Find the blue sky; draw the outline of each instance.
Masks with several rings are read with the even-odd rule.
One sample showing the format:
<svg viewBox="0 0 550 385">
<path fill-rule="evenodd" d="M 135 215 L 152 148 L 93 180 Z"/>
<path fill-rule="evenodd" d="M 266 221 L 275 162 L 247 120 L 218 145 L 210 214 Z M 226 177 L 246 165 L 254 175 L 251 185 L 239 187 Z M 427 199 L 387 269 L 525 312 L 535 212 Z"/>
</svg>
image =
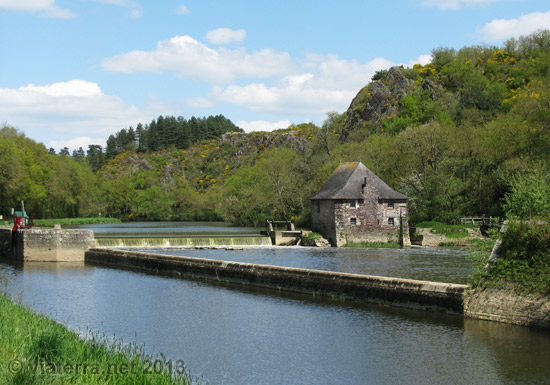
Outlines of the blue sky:
<svg viewBox="0 0 550 385">
<path fill-rule="evenodd" d="M 106 138 L 120 129 L 148 122 L 160 115 L 203 116 L 222 114 L 247 131 L 285 128 L 292 123 L 314 122 L 320 125 L 329 111 L 344 112 L 359 89 L 368 83 L 375 71 L 399 64 L 428 63 L 432 49 L 443 46 L 457 49 L 473 45 L 499 45 L 506 39 L 550 27 L 550 5 L 547 0 L 389 0 L 383 2 L 342 0 L 338 1 L 236 0 L 230 1 L 70 0 L 0 0 L 0 122 L 14 126 L 31 138 L 44 143 L 47 147 L 76 149 L 92 143 L 104 145 Z"/>
</svg>

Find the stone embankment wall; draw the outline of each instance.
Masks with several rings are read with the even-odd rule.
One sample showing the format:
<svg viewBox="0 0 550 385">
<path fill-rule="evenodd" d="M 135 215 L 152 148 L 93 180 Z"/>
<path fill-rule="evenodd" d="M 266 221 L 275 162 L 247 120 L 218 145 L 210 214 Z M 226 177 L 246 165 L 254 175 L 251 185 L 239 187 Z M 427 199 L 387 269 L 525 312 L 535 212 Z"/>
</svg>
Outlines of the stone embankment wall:
<svg viewBox="0 0 550 385">
<path fill-rule="evenodd" d="M 416 236 L 422 236 L 421 246 L 428 246 L 435 247 L 448 243 L 453 243 L 457 246 L 470 246 L 469 240 L 476 239 L 483 239 L 480 229 L 466 229 L 468 233 L 468 236 L 463 238 L 448 238 L 443 234 L 436 233 L 433 229 L 429 228 L 416 228 Z"/>
<path fill-rule="evenodd" d="M 0 256 L 5 257 L 10 257 L 11 255 L 11 246 L 12 238 L 11 233 L 12 233 L 11 229 L 0 229 Z"/>
<path fill-rule="evenodd" d="M 268 288 L 332 297 L 404 307 L 448 312 L 461 314 L 463 312 L 465 292 L 470 286 L 394 278 L 381 277 L 264 265 L 164 255 L 118 250 L 93 248 L 86 252 L 86 262 L 101 265 L 137 269 L 171 275 L 211 279 L 224 282 L 239 283 Z"/>
<path fill-rule="evenodd" d="M 31 228 L 17 231 L 14 243 L 11 230 L 0 230 L 0 249 L 1 255 L 7 257 L 25 261 L 61 262 L 74 261 L 84 261 L 84 251 L 95 246 L 94 233 L 90 230 L 77 230 L 51 229 Z"/>
<path fill-rule="evenodd" d="M 475 290 L 471 295 L 466 295 L 465 307 L 464 312 L 466 317 L 495 321 L 519 325 L 550 329 L 550 302 L 547 296 L 537 295 L 518 295 L 513 288 L 484 288 Z"/>
</svg>

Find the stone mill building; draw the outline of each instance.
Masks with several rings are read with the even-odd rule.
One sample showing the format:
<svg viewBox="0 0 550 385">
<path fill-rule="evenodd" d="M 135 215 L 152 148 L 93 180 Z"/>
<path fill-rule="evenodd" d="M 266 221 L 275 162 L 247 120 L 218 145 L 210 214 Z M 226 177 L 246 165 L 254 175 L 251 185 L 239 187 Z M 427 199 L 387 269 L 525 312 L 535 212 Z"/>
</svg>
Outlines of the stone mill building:
<svg viewBox="0 0 550 385">
<path fill-rule="evenodd" d="M 404 246 L 410 246 L 408 222 L 407 197 L 391 188 L 376 175 L 360 162 L 353 162 L 340 164 L 319 191 L 311 198 L 311 208 L 312 230 L 329 240 L 332 246 L 342 246 L 349 242 L 379 242 L 398 241 Z"/>
</svg>

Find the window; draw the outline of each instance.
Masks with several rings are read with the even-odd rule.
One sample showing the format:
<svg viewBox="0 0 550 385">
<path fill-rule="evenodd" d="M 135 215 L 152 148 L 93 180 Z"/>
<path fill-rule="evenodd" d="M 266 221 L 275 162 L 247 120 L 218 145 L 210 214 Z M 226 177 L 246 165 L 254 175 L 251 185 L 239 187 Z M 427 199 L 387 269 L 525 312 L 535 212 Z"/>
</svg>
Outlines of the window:
<svg viewBox="0 0 550 385">
<path fill-rule="evenodd" d="M 320 213 L 321 211 L 320 203 L 318 200 L 316 205 L 317 207 L 317 213 Z"/>
<path fill-rule="evenodd" d="M 394 208 L 394 202 L 392 201 L 388 201 L 388 208 Z"/>
<path fill-rule="evenodd" d="M 388 225 L 393 226 L 395 223 L 394 218 L 388 218 Z"/>
<path fill-rule="evenodd" d="M 350 203 L 350 208 L 356 208 L 357 206 L 357 201 L 355 200 L 351 200 Z"/>
<path fill-rule="evenodd" d="M 357 225 L 357 218 L 350 218 L 350 224 L 353 225 Z"/>
</svg>

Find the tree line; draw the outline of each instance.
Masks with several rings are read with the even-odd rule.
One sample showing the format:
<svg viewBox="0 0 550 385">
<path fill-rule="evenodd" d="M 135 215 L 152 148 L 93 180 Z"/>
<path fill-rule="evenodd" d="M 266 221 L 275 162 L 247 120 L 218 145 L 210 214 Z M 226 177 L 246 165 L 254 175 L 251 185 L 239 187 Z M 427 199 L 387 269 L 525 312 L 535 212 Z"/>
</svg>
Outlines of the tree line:
<svg viewBox="0 0 550 385">
<path fill-rule="evenodd" d="M 82 160 L 87 159 L 93 171 L 98 171 L 106 162 L 120 154 L 129 151 L 145 152 L 158 151 L 168 147 L 174 147 L 178 149 L 185 149 L 194 144 L 202 141 L 215 139 L 227 132 L 243 132 L 243 130 L 235 125 L 228 119 L 222 115 L 203 117 L 193 117 L 186 119 L 181 116 L 161 116 L 147 124 L 138 123 L 135 129 L 131 126 L 110 135 L 107 140 L 105 149 L 100 145 L 89 145 L 86 153 L 80 148 L 72 152 L 72 157 L 76 160 Z M 59 151 L 61 155 L 69 156 L 69 149 L 65 148 Z M 49 149 L 50 153 L 55 154 L 55 149 Z"/>
<path fill-rule="evenodd" d="M 305 123 L 268 133 L 244 133 L 222 116 L 199 119 L 160 117 L 147 125 L 122 130 L 110 137 L 105 151 L 99 146 L 90 146 L 85 157 L 81 151 L 52 155 L 41 145 L 5 126 L 0 133 L 0 197 L 5 203 L 25 199 L 30 211 L 38 215 L 106 215 L 127 219 L 154 220 L 226 220 L 238 224 L 262 224 L 266 218 L 295 220 L 301 225 L 308 226 L 311 196 L 319 189 L 340 162 L 361 161 L 392 187 L 408 196 L 411 223 L 432 220 L 451 222 L 461 216 L 479 215 L 530 218 L 550 215 L 550 66 L 550 31 L 540 31 L 531 35 L 507 41 L 500 47 L 472 46 L 458 50 L 440 47 L 433 50 L 431 63 L 398 70 L 410 86 L 405 94 L 388 94 L 388 101 L 395 109 L 375 120 L 361 120 L 371 103 L 376 87 L 391 82 L 396 70 L 376 72 L 371 83 L 364 86 L 345 113 L 330 112 L 321 126 Z M 225 131 L 233 131 L 232 135 L 221 136 Z M 389 111 L 391 106 L 380 106 Z"/>
</svg>

